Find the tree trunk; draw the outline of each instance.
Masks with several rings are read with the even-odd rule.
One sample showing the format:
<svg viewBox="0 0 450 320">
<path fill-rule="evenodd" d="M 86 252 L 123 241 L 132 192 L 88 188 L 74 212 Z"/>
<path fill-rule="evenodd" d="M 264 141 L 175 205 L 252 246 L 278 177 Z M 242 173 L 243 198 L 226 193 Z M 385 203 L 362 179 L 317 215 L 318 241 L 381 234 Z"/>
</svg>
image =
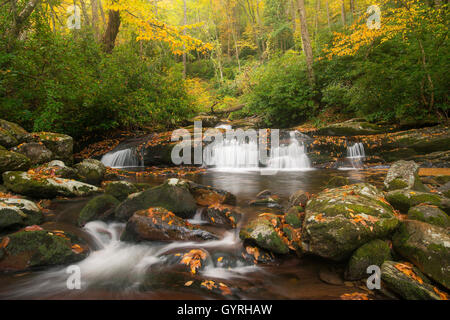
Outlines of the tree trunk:
<svg viewBox="0 0 450 320">
<path fill-rule="evenodd" d="M 85 22 L 86 25 L 90 25 L 90 21 L 89 16 L 86 9 L 86 5 L 84 1 L 85 0 L 80 0 L 82 11 Z"/>
<path fill-rule="evenodd" d="M 13 15 L 13 24 L 7 32 L 8 40 L 8 49 L 11 49 L 14 41 L 19 37 L 27 23 L 28 19 L 37 6 L 40 4 L 41 0 L 31 0 L 27 2 L 27 3 L 20 13 L 17 13 L 17 1 L 12 1 L 12 6 L 11 10 Z"/>
<path fill-rule="evenodd" d="M 328 27 L 331 32 L 331 23 L 330 19 L 329 6 L 329 1 L 327 0 L 326 3 L 327 20 Z"/>
<path fill-rule="evenodd" d="M 107 53 L 112 53 L 113 50 L 115 46 L 115 42 L 117 35 L 118 35 L 121 22 L 120 13 L 119 11 L 109 10 L 108 17 L 108 23 L 103 37 L 103 41 L 104 51 Z"/>
<path fill-rule="evenodd" d="M 183 76 L 184 80 L 186 78 L 187 68 L 186 63 L 187 65 L 186 48 L 184 44 L 183 47 Z M 186 26 L 187 24 L 187 7 L 186 0 L 183 0 L 183 4 L 184 6 L 183 10 L 184 12 L 184 16 L 183 25 Z M 183 30 L 183 35 L 186 35 L 186 29 Z"/>
<path fill-rule="evenodd" d="M 346 18 L 345 5 L 345 1 L 343 0 L 341 0 L 341 17 L 342 25 L 345 26 L 346 24 Z"/>
<path fill-rule="evenodd" d="M 100 36 L 99 35 L 98 16 L 98 5 L 97 1 L 99 0 L 91 0 L 91 7 L 92 21 L 92 25 L 94 32 L 95 37 L 97 40 L 98 41 Z"/>
<path fill-rule="evenodd" d="M 306 12 L 304 0 L 298 0 L 299 12 L 300 21 L 301 25 L 301 34 L 304 52 L 306 57 L 306 61 L 308 74 L 308 79 L 311 86 L 314 87 L 315 85 L 315 80 L 313 66 L 313 55 L 312 50 L 311 43 L 308 30 Z"/>
</svg>

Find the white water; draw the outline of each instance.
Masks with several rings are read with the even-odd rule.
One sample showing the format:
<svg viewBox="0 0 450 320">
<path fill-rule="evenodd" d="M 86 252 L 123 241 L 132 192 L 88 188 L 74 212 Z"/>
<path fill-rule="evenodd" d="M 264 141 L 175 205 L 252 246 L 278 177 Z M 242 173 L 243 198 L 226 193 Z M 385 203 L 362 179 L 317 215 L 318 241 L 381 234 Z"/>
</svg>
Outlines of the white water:
<svg viewBox="0 0 450 320">
<path fill-rule="evenodd" d="M 236 139 L 225 139 L 219 144 L 214 143 L 205 147 L 203 158 L 205 165 L 212 166 L 219 170 L 235 171 L 244 170 L 260 170 L 259 161 L 259 147 L 256 141 L 250 139 L 247 141 L 239 141 Z M 306 152 L 305 146 L 297 140 L 294 131 L 290 133 L 290 141 L 288 145 L 282 145 L 275 149 L 271 150 L 267 168 L 271 170 L 303 170 L 311 168 L 311 164 Z"/>
<path fill-rule="evenodd" d="M 125 226 L 121 223 L 106 223 L 97 221 L 86 224 L 85 229 L 92 237 L 98 249 L 91 252 L 87 258 L 74 265 L 80 267 L 81 281 L 81 291 L 94 287 L 119 287 L 120 291 L 125 292 L 138 289 L 139 285 L 143 282 L 147 273 L 151 271 L 151 266 L 165 261 L 169 253 L 176 249 L 203 249 L 208 252 L 209 248 L 235 247 L 240 241 L 238 235 L 233 232 L 227 232 L 222 239 L 202 242 L 173 242 L 169 244 L 134 244 L 120 241 L 120 236 Z M 13 299 L 37 296 L 43 297 L 71 293 L 78 294 L 80 290 L 71 291 L 67 289 L 67 280 L 70 275 L 65 266 L 42 272 L 36 272 L 36 276 L 16 284 L 8 292 L 8 298 Z M 223 269 L 214 267 L 213 262 L 208 257 L 204 270 L 200 271 L 199 275 L 218 277 L 228 279 L 241 277 L 247 273 L 257 271 L 258 267 L 248 267 L 239 265 L 235 268 Z"/>
<path fill-rule="evenodd" d="M 113 168 L 139 167 L 143 167 L 144 165 L 142 157 L 138 155 L 135 149 L 129 148 L 131 149 L 126 149 L 117 151 L 113 151 L 106 154 L 102 157 L 101 161 L 105 166 Z"/>
<path fill-rule="evenodd" d="M 363 143 L 355 143 L 351 146 L 347 147 L 347 159 L 351 166 L 351 168 L 339 168 L 342 169 L 359 169 L 364 167 L 364 166 L 363 162 L 366 156 L 364 147 Z"/>
</svg>

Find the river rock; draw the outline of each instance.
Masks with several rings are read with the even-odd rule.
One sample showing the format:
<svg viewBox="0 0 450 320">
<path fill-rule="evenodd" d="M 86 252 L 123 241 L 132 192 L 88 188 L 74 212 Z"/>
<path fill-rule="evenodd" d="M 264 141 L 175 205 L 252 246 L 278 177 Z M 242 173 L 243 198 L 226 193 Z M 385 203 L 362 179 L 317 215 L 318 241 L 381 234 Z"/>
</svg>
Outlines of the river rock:
<svg viewBox="0 0 450 320">
<path fill-rule="evenodd" d="M 91 184 L 95 185 L 99 185 L 103 180 L 106 173 L 106 168 L 103 163 L 97 160 L 93 159 L 86 159 L 79 163 L 74 166 L 76 170 L 80 181 Z"/>
<path fill-rule="evenodd" d="M 428 191 L 421 181 L 418 172 L 420 167 L 413 161 L 405 161 L 401 160 L 394 163 L 390 168 L 385 179 L 384 184 L 386 190 L 391 191 L 399 189 L 410 189 L 420 191 Z"/>
<path fill-rule="evenodd" d="M 0 150 L 0 174 L 1 174 L 8 171 L 24 170 L 28 170 L 29 169 L 31 165 L 31 161 L 25 156 L 21 154 L 4 150 Z"/>
<path fill-rule="evenodd" d="M 450 236 L 447 230 L 424 222 L 413 220 L 406 220 L 401 223 L 399 228 L 393 237 L 393 247 L 396 252 L 416 265 L 418 269 L 437 282 L 450 289 Z"/>
<path fill-rule="evenodd" d="M 262 206 L 270 208 L 282 208 L 282 206 L 280 204 L 280 199 L 277 195 L 274 195 L 261 199 L 250 200 L 249 205 L 254 206 Z"/>
<path fill-rule="evenodd" d="M 298 190 L 290 196 L 289 201 L 289 207 L 298 206 L 305 207 L 310 197 L 309 193 L 306 192 L 302 190 Z"/>
<path fill-rule="evenodd" d="M 266 249 L 274 253 L 281 254 L 286 254 L 289 252 L 289 248 L 275 228 L 271 221 L 263 217 L 257 217 L 259 218 L 250 221 L 246 226 L 242 228 L 239 234 L 240 238 L 244 241 L 254 244 L 261 248 Z"/>
<path fill-rule="evenodd" d="M 398 221 L 391 207 L 385 201 L 382 193 L 370 184 L 362 183 L 324 191 L 318 194 L 309 201 L 306 207 L 306 214 L 302 232 L 303 249 L 307 252 L 337 261 L 342 261 L 349 257 L 353 251 L 371 240 L 388 236 L 397 228 Z"/>
<path fill-rule="evenodd" d="M 441 227 L 446 228 L 450 227 L 450 219 L 448 215 L 443 211 L 436 206 L 424 204 L 420 204 L 420 205 L 410 208 L 408 212 L 408 219 L 421 221 Z"/>
<path fill-rule="evenodd" d="M 50 150 L 46 148 L 42 142 L 31 142 L 27 143 L 23 143 L 10 150 L 16 152 L 22 154 L 31 160 L 31 163 L 34 165 L 42 164 L 52 160 L 53 154 Z"/>
<path fill-rule="evenodd" d="M 33 202 L 25 199 L 13 198 L 0 198 L 0 230 L 4 228 L 9 228 L 19 226 L 25 226 L 37 224 L 41 223 L 43 219 L 43 215 L 41 211 L 37 205 Z"/>
<path fill-rule="evenodd" d="M 191 181 L 185 180 L 188 183 L 189 189 L 195 200 L 197 205 L 207 207 L 214 204 L 219 204 L 236 205 L 236 198 L 234 195 L 227 191 L 212 187 L 198 184 Z"/>
<path fill-rule="evenodd" d="M 83 259 L 87 256 L 88 248 L 75 237 L 69 234 L 58 231 L 47 231 L 37 226 L 25 228 L 26 229 L 3 237 L 0 241 L 4 246 L 0 250 L 3 256 L 0 260 L 0 271 L 21 271 L 36 267 L 50 266 L 74 263 Z"/>
<path fill-rule="evenodd" d="M 386 261 L 392 259 L 391 254 L 391 250 L 387 242 L 379 239 L 375 239 L 363 245 L 354 252 L 351 257 L 348 263 L 346 273 L 345 272 L 346 279 L 354 281 L 355 280 L 359 280 L 368 277 L 367 268 L 372 265 L 376 265 L 380 267 Z"/>
<path fill-rule="evenodd" d="M 54 198 L 58 196 L 73 197 L 82 197 L 91 195 L 99 191 L 97 187 L 77 181 L 53 177 L 48 177 L 36 175 L 26 172 L 15 171 L 13 172 L 7 172 L 3 173 L 3 177 L 4 183 L 7 188 L 15 193 L 35 198 Z"/>
<path fill-rule="evenodd" d="M 1 145 L 7 148 L 11 148 L 21 143 L 28 141 L 30 137 L 29 133 L 24 129 L 17 124 L 0 119 L 0 145 Z"/>
<path fill-rule="evenodd" d="M 87 222 L 95 220 L 104 220 L 114 215 L 114 210 L 121 202 L 111 195 L 105 194 L 106 195 L 101 195 L 91 199 L 81 211 L 78 220 L 78 224 L 83 227 Z"/>
<path fill-rule="evenodd" d="M 151 207 L 162 207 L 183 218 L 192 218 L 195 214 L 197 207 L 195 199 L 190 192 L 189 185 L 186 181 L 177 178 L 173 178 L 165 181 L 162 185 L 148 189 L 142 192 L 130 195 L 129 197 L 116 208 L 115 215 L 118 220 L 123 221 L 127 220 L 137 211 L 147 209 Z"/>
<path fill-rule="evenodd" d="M 447 198 L 450 198 L 450 182 L 448 182 L 438 188 L 437 190 L 443 195 Z"/>
<path fill-rule="evenodd" d="M 65 163 L 59 160 L 56 160 L 49 162 L 34 170 L 37 172 L 40 172 L 46 175 L 54 176 L 66 179 L 75 179 L 79 176 L 77 176 L 77 171 L 74 169 L 65 165 Z"/>
<path fill-rule="evenodd" d="M 420 204 L 426 204 L 433 205 L 437 206 L 447 213 L 450 213 L 450 203 L 449 199 L 439 196 L 438 194 L 407 190 L 397 190 L 386 193 L 386 200 L 396 209 L 403 213 L 407 213 L 411 207 L 416 206 Z"/>
<path fill-rule="evenodd" d="M 135 213 L 133 215 L 128 221 L 124 232 L 121 238 L 122 241 L 133 241 L 137 242 L 144 241 L 196 241 L 217 239 L 216 236 L 208 232 L 188 223 L 183 219 L 177 216 L 171 212 L 163 208 L 158 207 L 154 207 L 146 210 L 142 210 Z"/>
<path fill-rule="evenodd" d="M 334 136 L 347 136 L 370 135 L 379 134 L 387 131 L 383 126 L 382 126 L 366 122 L 360 119 L 353 119 L 347 121 L 330 125 L 319 129 L 318 132 L 319 135 Z"/>
<path fill-rule="evenodd" d="M 336 188 L 351 184 L 348 178 L 341 176 L 334 176 L 327 182 L 326 187 L 327 188 Z"/>
<path fill-rule="evenodd" d="M 225 227 L 230 228 L 235 228 L 238 221 L 241 219 L 242 213 L 235 208 L 231 206 L 227 205 L 222 205 L 217 203 L 210 206 L 205 210 L 203 210 L 202 215 L 202 219 L 209 222 L 211 224 Z"/>
<path fill-rule="evenodd" d="M 106 182 L 105 185 L 105 193 L 112 196 L 121 201 L 122 201 L 126 200 L 129 195 L 135 193 L 139 191 L 137 187 L 133 184 L 129 182 L 123 181 L 112 181 L 110 182 Z"/>
<path fill-rule="evenodd" d="M 290 225 L 294 228 L 301 228 L 304 220 L 305 216 L 304 208 L 300 206 L 293 206 L 286 212 L 285 217 L 285 222 Z"/>
<path fill-rule="evenodd" d="M 415 268 L 411 267 L 409 264 L 390 261 L 383 262 L 381 269 L 381 277 L 384 283 L 389 289 L 403 298 L 409 300 L 441 300 L 442 298 L 435 290 L 435 289 L 430 283 L 428 279 Z M 406 274 L 401 270 L 405 270 L 408 274 Z"/>
<path fill-rule="evenodd" d="M 67 135 L 55 133 L 45 132 L 41 132 L 37 133 L 32 133 L 35 139 L 37 139 L 43 143 L 53 154 L 55 160 L 59 160 L 63 161 L 67 164 L 71 165 L 73 162 L 73 138 Z"/>
</svg>

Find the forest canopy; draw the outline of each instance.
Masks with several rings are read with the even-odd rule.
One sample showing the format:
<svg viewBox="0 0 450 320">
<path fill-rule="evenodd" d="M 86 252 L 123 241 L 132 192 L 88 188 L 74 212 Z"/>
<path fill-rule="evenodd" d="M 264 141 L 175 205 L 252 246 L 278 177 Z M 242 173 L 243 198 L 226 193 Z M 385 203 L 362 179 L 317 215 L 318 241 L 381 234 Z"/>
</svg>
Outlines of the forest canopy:
<svg viewBox="0 0 450 320">
<path fill-rule="evenodd" d="M 208 112 L 213 105 L 217 109 L 244 106 L 240 111 L 232 113 L 233 118 L 256 116 L 267 126 L 288 127 L 308 121 L 319 121 L 319 115 L 329 111 L 351 117 L 363 117 L 372 122 L 447 122 L 449 112 L 448 89 L 449 78 L 448 1 L 324 0 L 5 0 L 0 5 L 0 117 L 15 122 L 32 131 L 54 131 L 78 137 L 106 134 L 114 130 L 147 129 L 153 131 L 165 130 L 189 123 L 189 119 L 201 112 Z M 377 28 L 367 22 L 380 22 Z"/>
</svg>

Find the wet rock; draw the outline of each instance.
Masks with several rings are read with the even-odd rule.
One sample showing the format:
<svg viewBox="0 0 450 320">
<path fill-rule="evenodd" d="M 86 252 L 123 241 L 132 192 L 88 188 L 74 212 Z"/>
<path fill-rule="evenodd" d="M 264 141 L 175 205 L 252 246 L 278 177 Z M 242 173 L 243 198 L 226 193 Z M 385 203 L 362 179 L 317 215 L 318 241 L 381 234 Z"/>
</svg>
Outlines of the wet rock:
<svg viewBox="0 0 450 320">
<path fill-rule="evenodd" d="M 393 237 L 393 247 L 396 252 L 416 265 L 419 270 L 448 289 L 450 288 L 450 236 L 447 230 L 424 222 L 412 220 L 406 220 L 401 223 L 399 228 Z"/>
<path fill-rule="evenodd" d="M 429 191 L 422 183 L 418 174 L 419 166 L 413 161 L 405 161 L 401 160 L 394 163 L 390 168 L 385 179 L 384 184 L 386 190 L 391 191 L 401 189 L 410 189 L 420 191 Z"/>
<path fill-rule="evenodd" d="M 55 160 L 50 162 L 43 165 L 35 170 L 36 172 L 40 172 L 46 175 L 54 176 L 66 179 L 74 179 L 78 178 L 76 170 L 65 165 L 65 163 L 59 160 Z"/>
<path fill-rule="evenodd" d="M 37 226 L 35 226 L 3 237 L 1 242 L 7 244 L 3 248 L 3 256 L 0 260 L 0 271 L 21 271 L 36 267 L 52 266 L 57 265 L 74 263 L 83 259 L 87 256 L 88 250 L 86 246 L 78 241 L 76 237 L 60 231 L 46 231 Z"/>
<path fill-rule="evenodd" d="M 229 228 L 235 228 L 237 223 L 241 220 L 242 213 L 235 208 L 231 206 L 227 205 L 214 204 L 205 209 L 202 213 L 202 219 L 209 222 L 209 223 L 214 225 L 221 226 Z"/>
<path fill-rule="evenodd" d="M 349 257 L 354 250 L 374 239 L 388 237 L 397 227 L 398 221 L 391 207 L 385 201 L 382 193 L 370 184 L 357 184 L 324 191 L 318 194 L 309 201 L 306 208 L 306 214 L 302 230 L 302 247 L 307 252 L 337 261 L 342 261 Z"/>
<path fill-rule="evenodd" d="M 128 221 L 124 232 L 121 238 L 122 241 L 133 241 L 137 242 L 144 241 L 196 241 L 217 239 L 216 236 L 195 226 L 191 225 L 181 218 L 166 209 L 158 207 L 148 209 L 136 212 Z"/>
<path fill-rule="evenodd" d="M 127 199 L 118 206 L 115 212 L 116 218 L 121 221 L 126 221 L 137 211 L 147 209 L 150 207 L 162 207 L 183 218 L 192 218 L 195 214 L 197 208 L 195 200 L 190 192 L 189 185 L 186 181 L 174 178 L 165 181 L 162 185 L 143 191 L 143 192 L 130 195 Z"/>
<path fill-rule="evenodd" d="M 77 181 L 53 177 L 38 176 L 27 172 L 13 171 L 15 172 L 4 172 L 3 177 L 4 183 L 7 188 L 15 193 L 35 198 L 54 198 L 58 196 L 73 197 L 82 197 L 91 195 L 99 191 L 97 187 Z"/>
<path fill-rule="evenodd" d="M 97 220 L 105 220 L 109 218 L 114 215 L 114 210 L 121 202 L 111 195 L 105 194 L 106 195 L 101 195 L 91 199 L 81 211 L 78 220 L 78 224 L 83 227 L 87 222 Z"/>
<path fill-rule="evenodd" d="M 305 207 L 310 197 L 309 193 L 306 192 L 302 190 L 298 190 L 290 196 L 289 201 L 289 207 L 298 206 Z"/>
<path fill-rule="evenodd" d="M 351 184 L 348 178 L 340 176 L 334 176 L 327 182 L 326 187 L 327 188 L 336 188 Z"/>
<path fill-rule="evenodd" d="M 195 200 L 197 205 L 207 207 L 214 204 L 221 204 L 236 205 L 236 197 L 232 194 L 224 190 L 219 189 L 208 186 L 201 185 L 188 180 L 184 180 L 188 183 L 189 189 Z"/>
<path fill-rule="evenodd" d="M 302 225 L 304 220 L 305 216 L 304 208 L 300 206 L 293 206 L 295 207 L 291 207 L 285 215 L 285 222 L 290 225 L 294 228 L 301 228 Z"/>
<path fill-rule="evenodd" d="M 271 191 L 269 190 L 264 190 L 260 192 L 256 195 L 257 200 L 258 199 L 263 199 L 269 197 L 273 195 Z"/>
<path fill-rule="evenodd" d="M 74 166 L 77 171 L 78 176 L 80 181 L 91 184 L 95 185 L 99 185 L 103 180 L 106 173 L 106 167 L 100 161 L 93 159 L 86 159 L 79 163 Z"/>
<path fill-rule="evenodd" d="M 17 124 L 0 119 L 0 145 L 1 145 L 7 148 L 11 148 L 21 143 L 28 141 L 30 137 L 28 132 Z"/>
<path fill-rule="evenodd" d="M 31 134 L 37 139 L 43 143 L 53 154 L 55 160 L 59 160 L 63 161 L 67 164 L 71 165 L 73 162 L 73 138 L 67 135 L 47 132 L 40 132 Z"/>
<path fill-rule="evenodd" d="M 396 209 L 403 213 L 407 213 L 410 208 L 416 206 L 420 204 L 426 204 L 438 206 L 441 209 L 447 213 L 450 213 L 450 204 L 449 199 L 442 197 L 437 194 L 429 193 L 407 190 L 397 190 L 386 193 L 386 200 Z"/>
<path fill-rule="evenodd" d="M 271 221 L 263 217 L 258 218 L 250 221 L 246 226 L 242 228 L 239 235 L 242 240 L 247 242 L 256 244 L 257 246 L 270 251 L 274 253 L 282 254 L 286 254 L 289 252 L 289 248 L 277 231 Z"/>
<path fill-rule="evenodd" d="M 368 277 L 367 268 L 372 265 L 376 265 L 380 267 L 385 261 L 392 260 L 391 254 L 391 250 L 387 242 L 379 239 L 375 239 L 365 244 L 356 250 L 352 255 L 348 263 L 347 268 L 345 275 L 346 279 L 351 281 L 363 279 Z"/>
<path fill-rule="evenodd" d="M 434 178 L 438 184 L 444 185 L 450 182 L 450 175 L 442 175 L 440 176 L 434 177 Z"/>
<path fill-rule="evenodd" d="M 275 263 L 275 259 L 274 254 L 266 250 L 253 246 L 247 245 L 243 247 L 243 251 L 241 253 L 242 258 L 246 261 L 247 264 L 270 264 Z"/>
<path fill-rule="evenodd" d="M 384 283 L 389 289 L 405 299 L 410 300 L 441 300 L 442 298 L 435 290 L 435 288 L 430 284 L 428 279 L 423 275 L 416 268 L 412 268 L 409 264 L 401 263 L 390 261 L 383 262 L 381 269 L 381 277 Z M 406 273 L 402 271 L 403 269 Z"/>
<path fill-rule="evenodd" d="M 270 208 L 282 208 L 281 204 L 280 203 L 280 199 L 278 196 L 274 195 L 263 199 L 259 199 L 253 200 L 249 202 L 249 205 L 254 206 L 262 206 Z"/>
<path fill-rule="evenodd" d="M 322 267 L 319 272 L 319 278 L 324 282 L 331 285 L 335 285 L 340 286 L 344 285 L 344 281 L 340 272 L 336 268 L 330 267 Z"/>
<path fill-rule="evenodd" d="M 450 198 L 450 182 L 447 182 L 447 183 L 438 188 L 437 190 L 443 195 L 447 198 Z"/>
<path fill-rule="evenodd" d="M 105 193 L 112 196 L 121 201 L 122 201 L 126 200 L 129 195 L 135 193 L 139 191 L 137 187 L 133 184 L 129 182 L 121 181 L 111 181 L 113 182 L 109 182 L 105 183 Z"/>
<path fill-rule="evenodd" d="M 335 136 L 349 136 L 368 135 L 372 135 L 382 133 L 388 131 L 382 126 L 378 125 L 369 123 L 359 119 L 354 119 L 347 121 L 330 125 L 322 128 L 318 130 L 318 135 Z"/>
<path fill-rule="evenodd" d="M 11 152 L 3 150 L 0 150 L 0 174 L 9 171 L 23 170 L 27 170 L 29 169 L 31 165 L 31 161 L 25 156 L 21 154 L 15 152 Z"/>
<path fill-rule="evenodd" d="M 33 202 L 25 199 L 11 198 L 0 198 L 0 230 L 6 228 L 21 226 L 25 226 L 38 224 L 43 221 L 43 215 L 41 211 L 37 205 Z"/>
<path fill-rule="evenodd" d="M 50 150 L 46 148 L 44 144 L 40 142 L 30 142 L 21 144 L 16 147 L 14 147 L 11 151 L 19 153 L 25 156 L 30 159 L 31 163 L 34 165 L 42 164 L 52 160 L 53 154 Z"/>
<path fill-rule="evenodd" d="M 450 227 L 450 219 L 448 215 L 443 211 L 436 206 L 424 204 L 420 204 L 420 205 L 410 208 L 408 212 L 408 219 L 421 221 L 441 227 L 446 228 Z"/>
</svg>

